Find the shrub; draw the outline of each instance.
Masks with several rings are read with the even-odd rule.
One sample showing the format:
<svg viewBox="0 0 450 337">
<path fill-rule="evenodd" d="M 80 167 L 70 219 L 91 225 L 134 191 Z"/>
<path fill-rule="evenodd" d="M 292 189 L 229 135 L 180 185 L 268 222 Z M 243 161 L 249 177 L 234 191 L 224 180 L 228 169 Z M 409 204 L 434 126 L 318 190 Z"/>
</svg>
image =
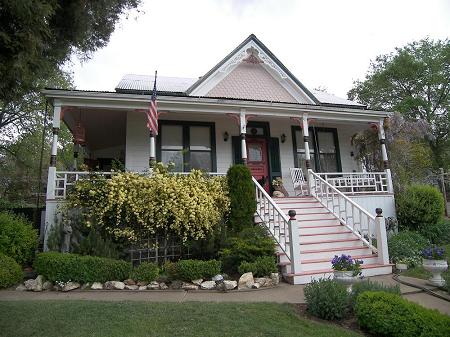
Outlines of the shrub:
<svg viewBox="0 0 450 337">
<path fill-rule="evenodd" d="M 399 336 L 407 336 L 438 337 L 450 336 L 450 317 L 442 314 L 435 310 L 427 309 L 417 304 L 410 302 L 395 294 L 382 292 L 364 292 L 357 297 L 355 311 L 359 325 L 370 333 L 379 336 L 390 336 L 394 337 Z"/>
<path fill-rule="evenodd" d="M 12 258 L 3 254 L 0 254 L 0 288 L 9 287 L 18 283 L 23 279 L 23 273 L 21 268 L 19 264 Z"/>
<path fill-rule="evenodd" d="M 233 165 L 228 170 L 227 175 L 230 199 L 230 208 L 229 223 L 232 229 L 236 233 L 249 226 L 252 226 L 253 222 L 253 217 L 256 211 L 256 198 L 251 173 L 248 167 L 244 165 Z"/>
<path fill-rule="evenodd" d="M 189 282 L 193 280 L 202 279 L 207 279 L 213 277 L 221 272 L 221 266 L 220 261 L 214 260 L 203 261 L 201 260 L 181 260 L 176 263 L 176 274 L 181 280 Z"/>
<path fill-rule="evenodd" d="M 444 201 L 440 192 L 434 187 L 426 185 L 412 185 L 406 189 L 404 193 L 400 194 L 397 198 L 397 210 L 399 225 L 402 229 L 416 230 L 423 232 L 427 231 L 427 226 L 432 226 L 440 222 L 443 217 L 444 209 Z"/>
<path fill-rule="evenodd" d="M 333 279 L 327 278 L 329 279 L 321 279 L 318 281 L 314 280 L 304 288 L 304 292 L 307 305 L 307 311 L 317 317 L 328 320 L 339 320 L 347 317 L 349 310 L 349 295 L 347 291 L 347 287 Z"/>
<path fill-rule="evenodd" d="M 269 276 L 272 272 L 273 273 L 277 272 L 277 265 L 273 256 L 266 256 L 257 258 L 254 262 L 247 262 L 245 261 L 241 263 L 238 269 L 239 273 L 243 274 L 247 272 L 252 272 L 254 276 L 259 277 Z"/>
<path fill-rule="evenodd" d="M 395 263 L 402 262 L 407 264 L 411 267 L 416 266 L 421 264 L 421 255 L 424 248 L 429 244 L 428 240 L 418 233 L 411 231 L 402 231 L 390 238 L 388 242 L 388 247 L 391 260 Z"/>
<path fill-rule="evenodd" d="M 450 221 L 446 220 L 442 220 L 434 224 L 428 224 L 425 228 L 421 228 L 419 232 L 422 235 L 433 243 L 436 244 L 442 244 L 450 242 Z"/>
<path fill-rule="evenodd" d="M 267 256 L 273 257 L 275 253 L 275 244 L 271 237 L 268 236 L 266 232 L 262 227 L 253 225 L 252 227 L 246 228 L 239 233 L 238 236 L 229 238 L 227 248 L 222 249 L 219 253 L 224 271 L 230 274 L 236 273 L 241 263 L 245 261 L 248 262 L 254 262 L 257 258 Z"/>
<path fill-rule="evenodd" d="M 171 261 L 166 261 L 168 262 L 165 262 L 162 268 L 162 273 L 164 273 L 167 277 L 169 281 L 175 280 L 178 278 L 177 271 L 177 264 Z"/>
<path fill-rule="evenodd" d="M 352 286 L 352 291 L 350 295 L 350 302 L 352 309 L 356 303 L 357 298 L 361 293 L 369 291 L 381 291 L 389 293 L 393 293 L 399 295 L 400 295 L 400 289 L 399 285 L 391 286 L 376 282 L 373 282 L 369 280 L 365 280 L 357 283 Z"/>
<path fill-rule="evenodd" d="M 129 277 L 131 270 L 131 264 L 121 260 L 89 256 L 83 256 L 75 254 L 52 252 L 37 254 L 34 264 L 34 268 L 37 273 L 42 275 L 47 279 L 53 282 L 58 281 L 67 282 L 68 280 L 82 283 L 91 282 L 104 282 L 114 280 L 123 280 Z"/>
<path fill-rule="evenodd" d="M 120 256 L 115 244 L 111 240 L 103 238 L 99 232 L 95 228 L 91 228 L 91 229 L 86 237 L 82 239 L 79 245 L 74 252 L 83 255 L 97 256 L 102 257 L 113 258 L 117 258 Z"/>
<path fill-rule="evenodd" d="M 445 281 L 445 285 L 444 286 L 448 293 L 450 294 L 450 272 L 448 269 L 446 272 L 442 273 L 442 275 Z"/>
<path fill-rule="evenodd" d="M 151 282 L 157 279 L 159 273 L 159 269 L 157 265 L 153 263 L 143 262 L 138 267 L 134 268 L 131 274 L 131 278 L 134 280 L 140 281 Z"/>
<path fill-rule="evenodd" d="M 32 260 L 33 255 L 38 243 L 37 236 L 37 231 L 33 229 L 31 224 L 24 219 L 23 217 L 6 212 L 0 212 L 0 252 L 15 259 L 17 263 L 22 264 L 29 262 Z"/>
</svg>

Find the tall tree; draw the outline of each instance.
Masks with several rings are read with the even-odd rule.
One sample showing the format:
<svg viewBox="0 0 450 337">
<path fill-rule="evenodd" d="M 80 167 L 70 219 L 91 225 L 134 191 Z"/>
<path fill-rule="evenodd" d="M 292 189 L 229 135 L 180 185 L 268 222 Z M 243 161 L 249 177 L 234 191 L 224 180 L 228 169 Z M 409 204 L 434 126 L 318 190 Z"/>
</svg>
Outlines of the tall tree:
<svg viewBox="0 0 450 337">
<path fill-rule="evenodd" d="M 427 122 L 431 128 L 431 136 L 427 139 L 432 151 L 434 166 L 450 166 L 450 118 L 449 114 L 450 100 L 450 39 L 434 41 L 428 38 L 420 41 L 411 43 L 401 48 L 397 48 L 393 53 L 379 56 L 371 63 L 370 68 L 364 80 L 355 82 L 353 87 L 348 94 L 349 98 L 365 104 L 372 109 L 395 111 L 399 112 L 409 119 L 421 119 Z"/>
</svg>

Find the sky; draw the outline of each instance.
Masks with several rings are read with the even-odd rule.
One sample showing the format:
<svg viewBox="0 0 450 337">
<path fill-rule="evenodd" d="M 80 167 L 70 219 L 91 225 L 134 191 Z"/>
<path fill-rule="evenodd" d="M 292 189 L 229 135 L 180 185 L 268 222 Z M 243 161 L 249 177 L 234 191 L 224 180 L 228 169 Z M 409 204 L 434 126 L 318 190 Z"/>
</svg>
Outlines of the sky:
<svg viewBox="0 0 450 337">
<path fill-rule="evenodd" d="M 203 75 L 220 61 L 249 35 L 253 32 L 308 89 L 320 87 L 340 97 L 346 97 L 355 80 L 364 78 L 371 61 L 378 55 L 389 53 L 410 42 L 428 37 L 435 39 L 450 38 L 450 0 L 442 0 L 285 0 L 143 0 L 138 12 L 134 10 L 120 20 L 106 47 L 95 52 L 88 61 L 80 62 L 75 56 L 67 67 L 72 73 L 77 89 L 113 91 L 124 74 L 153 74 L 156 69 L 159 75 L 179 77 L 198 77 Z"/>
</svg>

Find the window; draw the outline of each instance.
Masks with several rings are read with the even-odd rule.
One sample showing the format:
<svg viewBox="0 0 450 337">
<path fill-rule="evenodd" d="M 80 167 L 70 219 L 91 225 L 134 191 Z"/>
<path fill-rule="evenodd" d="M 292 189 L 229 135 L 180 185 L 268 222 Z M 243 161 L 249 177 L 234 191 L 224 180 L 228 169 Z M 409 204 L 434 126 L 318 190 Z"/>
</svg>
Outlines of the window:
<svg viewBox="0 0 450 337">
<path fill-rule="evenodd" d="M 159 158 L 163 163 L 167 164 L 171 162 L 175 164 L 175 172 L 188 172 L 192 169 L 200 169 L 208 172 L 215 171 L 215 160 L 214 125 L 210 123 L 171 122 L 167 121 L 160 121 L 160 144 L 159 149 L 160 153 Z"/>
</svg>

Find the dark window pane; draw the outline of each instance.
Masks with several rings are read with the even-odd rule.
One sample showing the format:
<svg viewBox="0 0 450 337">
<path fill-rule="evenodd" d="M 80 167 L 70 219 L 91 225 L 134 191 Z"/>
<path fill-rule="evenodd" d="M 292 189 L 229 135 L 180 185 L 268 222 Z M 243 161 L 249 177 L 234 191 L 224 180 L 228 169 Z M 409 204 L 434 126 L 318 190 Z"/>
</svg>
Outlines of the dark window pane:
<svg viewBox="0 0 450 337">
<path fill-rule="evenodd" d="M 191 127 L 190 128 L 190 150 L 211 150 L 211 131 L 210 127 L 200 126 L 193 126 Z"/>
<path fill-rule="evenodd" d="M 183 149 L 183 130 L 182 126 L 176 125 L 161 125 L 161 146 L 162 150 L 179 150 Z"/>
<path fill-rule="evenodd" d="M 175 164 L 174 171 L 177 172 L 183 172 L 183 156 L 181 151 L 163 151 L 165 150 L 161 151 L 161 159 L 163 163 L 167 165 L 167 164 L 171 163 Z"/>
<path fill-rule="evenodd" d="M 212 169 L 212 163 L 211 152 L 191 152 L 190 155 L 190 159 L 191 169 L 201 169 L 210 172 Z"/>
</svg>

